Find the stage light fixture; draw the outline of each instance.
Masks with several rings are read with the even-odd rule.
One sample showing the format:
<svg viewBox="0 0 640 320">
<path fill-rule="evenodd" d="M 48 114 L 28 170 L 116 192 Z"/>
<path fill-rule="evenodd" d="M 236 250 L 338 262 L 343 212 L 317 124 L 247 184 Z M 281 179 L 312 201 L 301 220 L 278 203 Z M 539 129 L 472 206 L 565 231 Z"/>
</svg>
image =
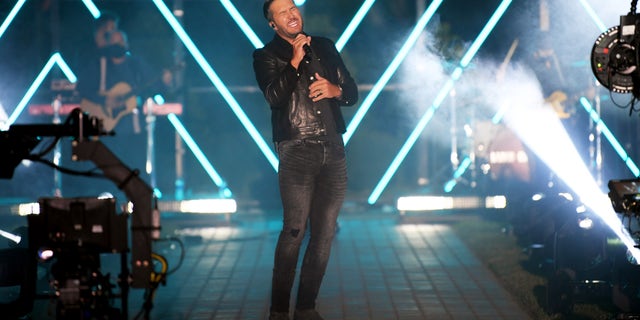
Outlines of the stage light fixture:
<svg viewBox="0 0 640 320">
<path fill-rule="evenodd" d="M 439 211 L 465 209 L 504 209 L 507 205 L 507 200 L 505 196 L 499 195 L 482 198 L 483 197 L 461 197 L 439 196 L 407 196 L 398 198 L 396 204 L 396 209 L 402 214 L 409 211 Z"/>
<path fill-rule="evenodd" d="M 640 15 L 636 14 L 637 0 L 631 1 L 631 11 L 626 15 L 620 16 L 620 24 L 610 28 L 598 36 L 593 46 L 590 59 L 591 63 L 592 71 L 599 83 L 612 92 L 625 94 L 632 93 L 635 99 L 640 99 L 640 77 L 639 73 L 640 61 L 638 61 L 640 42 L 640 33 L 636 30 L 640 25 Z M 634 111 L 634 107 L 630 107 L 630 114 Z"/>
<path fill-rule="evenodd" d="M 196 199 L 192 200 L 187 200 L 170 202 L 160 202 L 159 207 L 162 211 L 187 213 L 208 214 L 229 214 L 237 212 L 237 202 L 233 199 Z"/>
</svg>

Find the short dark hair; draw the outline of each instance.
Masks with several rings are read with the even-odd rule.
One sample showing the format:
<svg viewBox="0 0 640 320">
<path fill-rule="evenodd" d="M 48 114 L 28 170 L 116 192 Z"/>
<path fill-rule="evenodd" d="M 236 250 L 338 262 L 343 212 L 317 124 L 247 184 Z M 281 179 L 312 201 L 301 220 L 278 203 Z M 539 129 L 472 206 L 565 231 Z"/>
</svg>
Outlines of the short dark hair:
<svg viewBox="0 0 640 320">
<path fill-rule="evenodd" d="M 270 7 L 274 0 L 265 0 L 264 4 L 263 5 L 263 14 L 265 18 L 267 21 L 271 21 L 272 19 L 270 12 Z"/>
</svg>

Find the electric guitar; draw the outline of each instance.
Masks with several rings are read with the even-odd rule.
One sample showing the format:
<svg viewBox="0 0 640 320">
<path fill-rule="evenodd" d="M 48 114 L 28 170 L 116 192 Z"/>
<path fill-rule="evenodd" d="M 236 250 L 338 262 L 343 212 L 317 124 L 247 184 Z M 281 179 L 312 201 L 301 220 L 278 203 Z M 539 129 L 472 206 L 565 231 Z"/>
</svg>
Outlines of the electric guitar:
<svg viewBox="0 0 640 320">
<path fill-rule="evenodd" d="M 104 106 L 98 103 L 85 98 L 81 100 L 80 105 L 81 109 L 98 118 L 102 121 L 103 127 L 106 132 L 111 132 L 123 116 L 131 113 L 136 109 L 138 104 L 136 95 L 132 91 L 131 86 L 125 82 L 119 82 L 101 95 L 104 96 Z"/>
</svg>

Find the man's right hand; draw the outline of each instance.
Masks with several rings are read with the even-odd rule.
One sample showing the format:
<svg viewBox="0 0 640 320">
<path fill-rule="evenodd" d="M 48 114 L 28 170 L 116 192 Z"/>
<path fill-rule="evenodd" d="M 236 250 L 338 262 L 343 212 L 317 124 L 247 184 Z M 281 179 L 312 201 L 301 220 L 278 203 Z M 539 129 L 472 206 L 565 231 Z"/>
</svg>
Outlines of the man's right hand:
<svg viewBox="0 0 640 320">
<path fill-rule="evenodd" d="M 305 51 L 303 48 L 304 45 L 310 45 L 311 37 L 301 33 L 297 35 L 292 44 L 293 48 L 293 56 L 291 60 L 292 66 L 297 70 L 305 55 Z"/>
</svg>

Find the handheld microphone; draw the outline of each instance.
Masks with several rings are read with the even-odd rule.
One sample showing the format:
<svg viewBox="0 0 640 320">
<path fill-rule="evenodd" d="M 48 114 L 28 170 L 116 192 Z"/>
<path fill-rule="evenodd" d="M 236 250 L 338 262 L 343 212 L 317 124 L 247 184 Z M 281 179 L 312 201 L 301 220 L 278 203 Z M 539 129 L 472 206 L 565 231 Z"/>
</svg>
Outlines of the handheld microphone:
<svg viewBox="0 0 640 320">
<path fill-rule="evenodd" d="M 311 61 L 312 57 L 312 50 L 308 44 L 304 44 L 303 47 L 302 47 L 305 53 L 304 60 L 307 62 Z M 304 37 L 308 36 L 303 32 L 300 33 L 300 34 L 306 36 Z"/>
<path fill-rule="evenodd" d="M 312 54 L 312 51 L 309 45 L 308 44 L 304 44 L 303 47 L 304 52 L 305 50 L 305 57 L 309 57 L 307 58 L 310 59 Z"/>
</svg>

